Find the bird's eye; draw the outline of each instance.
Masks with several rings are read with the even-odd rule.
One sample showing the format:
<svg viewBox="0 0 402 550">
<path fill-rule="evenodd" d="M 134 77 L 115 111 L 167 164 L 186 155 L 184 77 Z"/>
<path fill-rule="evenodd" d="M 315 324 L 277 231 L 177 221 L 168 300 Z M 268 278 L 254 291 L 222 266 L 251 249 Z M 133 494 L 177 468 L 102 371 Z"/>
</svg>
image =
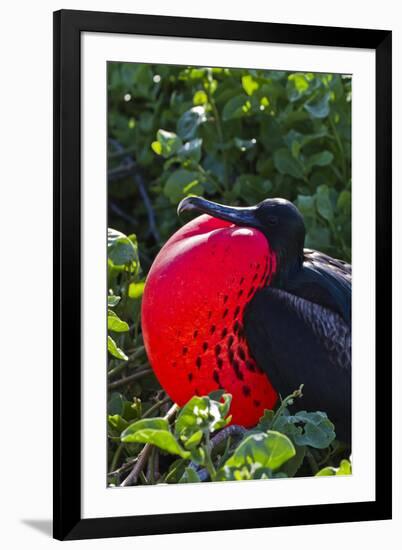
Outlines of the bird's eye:
<svg viewBox="0 0 402 550">
<path fill-rule="evenodd" d="M 274 226 L 278 224 L 278 217 L 274 216 L 269 216 L 266 221 L 269 226 Z"/>
</svg>

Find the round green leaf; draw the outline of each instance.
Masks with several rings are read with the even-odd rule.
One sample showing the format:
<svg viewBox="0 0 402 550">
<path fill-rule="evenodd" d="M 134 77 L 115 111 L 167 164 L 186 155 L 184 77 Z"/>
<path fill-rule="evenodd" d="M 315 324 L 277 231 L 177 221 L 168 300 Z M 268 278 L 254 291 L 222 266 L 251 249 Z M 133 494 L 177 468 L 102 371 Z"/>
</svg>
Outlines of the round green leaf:
<svg viewBox="0 0 402 550">
<path fill-rule="evenodd" d="M 240 469 L 245 467 L 254 469 L 258 467 L 267 468 L 270 470 L 275 470 L 279 468 L 296 454 L 294 446 L 288 437 L 276 431 L 269 431 L 266 433 L 258 433 L 250 435 L 243 440 L 232 456 L 225 462 L 225 467 Z"/>
<path fill-rule="evenodd" d="M 328 116 L 330 111 L 329 103 L 329 99 L 330 95 L 328 93 L 319 99 L 315 99 L 306 103 L 304 107 L 309 113 L 312 117 L 320 119 L 324 118 Z"/>
<path fill-rule="evenodd" d="M 282 148 L 275 151 L 273 158 L 275 167 L 282 174 L 287 174 L 297 179 L 303 179 L 304 175 L 302 166 L 299 161 L 295 159 L 287 148 Z"/>
<path fill-rule="evenodd" d="M 185 112 L 178 121 L 177 126 L 177 131 L 180 137 L 185 141 L 193 139 L 195 137 L 198 126 L 207 120 L 204 106 L 198 105 Z"/>
<path fill-rule="evenodd" d="M 170 200 L 174 204 L 176 204 L 189 193 L 197 195 L 203 195 L 203 188 L 200 182 L 200 175 L 198 172 L 190 171 L 183 169 L 179 169 L 172 173 L 169 177 L 164 187 L 164 193 Z"/>
</svg>

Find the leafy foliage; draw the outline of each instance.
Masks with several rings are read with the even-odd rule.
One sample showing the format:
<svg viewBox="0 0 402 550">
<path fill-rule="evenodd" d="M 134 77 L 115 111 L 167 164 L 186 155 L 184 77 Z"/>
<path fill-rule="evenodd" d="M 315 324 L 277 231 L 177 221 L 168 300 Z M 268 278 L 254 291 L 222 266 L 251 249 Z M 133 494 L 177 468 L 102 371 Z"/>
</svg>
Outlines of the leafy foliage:
<svg viewBox="0 0 402 550">
<path fill-rule="evenodd" d="M 305 217 L 307 232 L 306 246 L 319 249 L 341 259 L 350 260 L 351 174 L 351 77 L 336 74 L 290 73 L 281 71 L 185 67 L 120 63 L 110 63 L 109 68 L 109 135 L 134 157 L 137 172 L 144 179 L 162 242 L 180 225 L 175 213 L 176 204 L 187 194 L 203 195 L 230 204 L 254 204 L 268 197 L 282 197 L 296 202 Z M 114 226 L 124 231 L 136 231 L 148 263 L 162 243 L 151 238 L 147 209 L 130 175 L 110 183 L 110 218 Z M 123 159 L 111 141 L 109 166 L 114 167 Z"/>
<path fill-rule="evenodd" d="M 351 260 L 351 80 L 348 76 L 261 70 L 204 68 L 118 63 L 108 63 L 109 179 L 109 222 L 112 228 L 108 233 L 108 484 L 119 485 L 140 464 L 135 484 L 180 483 L 318 475 L 325 476 L 351 474 L 351 466 L 336 438 L 336 429 L 323 411 L 292 411 L 293 403 L 301 394 L 301 389 L 284 399 L 275 411 L 266 411 L 256 427 L 248 431 L 230 424 L 230 395 L 219 392 L 206 396 L 195 396 L 180 410 L 172 412 L 172 404 L 155 378 L 145 353 L 141 330 L 140 308 L 146 273 L 162 245 L 181 224 L 175 213 L 178 202 L 188 194 L 203 195 L 226 204 L 252 205 L 268 197 L 282 197 L 294 201 L 303 215 L 307 229 L 306 246 L 318 249 L 345 260 Z"/>
</svg>

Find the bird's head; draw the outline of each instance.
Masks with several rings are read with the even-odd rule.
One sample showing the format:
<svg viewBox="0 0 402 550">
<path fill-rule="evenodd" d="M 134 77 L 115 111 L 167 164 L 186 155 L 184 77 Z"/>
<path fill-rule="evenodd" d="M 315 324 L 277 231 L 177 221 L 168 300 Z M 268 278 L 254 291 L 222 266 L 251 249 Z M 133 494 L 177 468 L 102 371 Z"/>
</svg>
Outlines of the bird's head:
<svg viewBox="0 0 402 550">
<path fill-rule="evenodd" d="M 305 227 L 303 218 L 296 206 L 284 199 L 278 198 L 265 200 L 254 206 L 248 207 L 237 207 L 222 205 L 200 197 L 192 196 L 182 200 L 178 206 L 178 214 L 189 211 L 209 214 L 211 216 L 231 222 L 235 225 L 255 228 L 262 232 L 277 256 L 279 265 L 278 277 L 284 279 L 289 272 L 301 266 L 303 259 L 303 252 L 305 236 Z"/>
</svg>

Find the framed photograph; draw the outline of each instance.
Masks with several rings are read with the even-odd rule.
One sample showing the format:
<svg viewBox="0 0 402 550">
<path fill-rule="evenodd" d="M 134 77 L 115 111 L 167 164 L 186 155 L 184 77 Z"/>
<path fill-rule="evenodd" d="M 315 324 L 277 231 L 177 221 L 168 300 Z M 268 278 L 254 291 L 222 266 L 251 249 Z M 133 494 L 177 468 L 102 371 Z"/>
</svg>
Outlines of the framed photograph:
<svg viewBox="0 0 402 550">
<path fill-rule="evenodd" d="M 60 540 L 389 519 L 392 498 L 391 459 L 391 31 L 372 30 L 61 10 L 54 14 L 54 534 Z"/>
</svg>

